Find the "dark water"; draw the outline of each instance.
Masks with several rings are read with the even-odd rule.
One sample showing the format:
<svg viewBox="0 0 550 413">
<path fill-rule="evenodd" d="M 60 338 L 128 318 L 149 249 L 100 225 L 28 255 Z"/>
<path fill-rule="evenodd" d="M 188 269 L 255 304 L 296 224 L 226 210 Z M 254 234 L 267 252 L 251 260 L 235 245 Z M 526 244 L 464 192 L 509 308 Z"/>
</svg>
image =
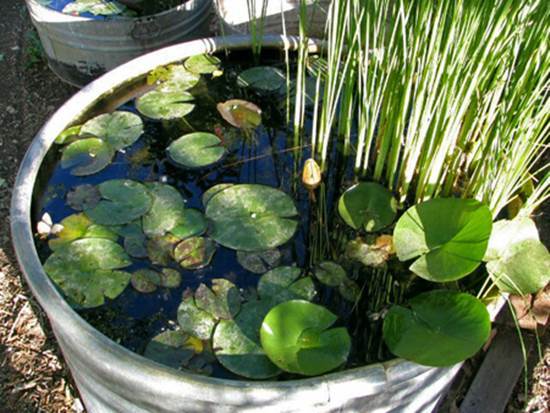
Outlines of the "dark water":
<svg viewBox="0 0 550 413">
<path fill-rule="evenodd" d="M 294 146 L 292 130 L 286 123 L 285 95 L 276 94 L 263 95 L 236 86 L 236 75 L 251 65 L 253 60 L 248 54 L 234 53 L 225 59 L 223 76 L 209 81 L 202 80 L 191 92 L 195 96 L 197 107 L 186 117 L 187 121 L 161 122 L 143 118 L 146 133 L 132 146 L 117 154 L 113 163 L 99 173 L 85 177 L 76 177 L 56 164 L 60 156 L 60 147 L 54 146 L 51 150 L 51 161 L 42 168 L 41 176 L 44 182 L 44 190 L 38 194 L 34 207 L 36 220 L 48 211 L 55 223 L 76 212 L 65 204 L 66 193 L 73 187 L 83 184 L 97 184 L 114 178 L 125 178 L 146 182 L 159 181 L 176 187 L 187 201 L 186 205 L 204 211 L 200 198 L 204 191 L 218 183 L 257 183 L 279 188 L 293 197 L 300 214 L 301 224 L 294 238 L 280 248 L 283 258 L 281 265 L 295 264 L 308 270 L 311 233 L 316 225 L 321 225 L 316 220 L 317 204 L 301 184 L 301 164 L 310 156 L 307 145 L 298 151 L 288 150 Z M 162 330 L 177 325 L 176 314 L 185 288 L 196 289 L 201 282 L 209 285 L 212 278 L 227 278 L 243 290 L 256 287 L 260 276 L 246 270 L 236 261 L 236 251 L 219 246 L 210 266 L 200 270 L 186 271 L 173 264 L 182 274 L 183 284 L 177 289 L 161 289 L 149 294 L 139 293 L 130 286 L 118 297 L 95 309 L 79 310 L 80 315 L 113 340 L 138 353 L 142 353 L 150 340 Z M 342 299 L 338 293 L 317 283 L 318 295 L 314 301 L 324 305 L 339 316 L 338 324 L 346 326 L 353 339 L 353 348 L 346 367 L 361 365 L 367 360 L 376 361 L 387 358 L 388 354 L 380 345 L 380 322 L 370 322 L 364 316 L 372 304 L 364 299 L 356 306 Z M 165 150 L 171 141 L 192 130 L 212 132 L 216 130 L 222 134 L 229 148 L 228 155 L 211 167 L 193 171 L 178 168 L 166 158 Z M 343 160 L 338 148 L 334 147 L 331 152 L 329 172 L 325 179 L 329 220 L 325 223 L 333 237 L 329 255 L 323 259 L 338 259 L 340 240 L 350 238 L 336 216 L 334 204 L 342 189 L 349 185 L 350 167 Z M 249 138 L 239 130 L 227 124 L 217 113 L 216 103 L 233 98 L 245 99 L 257 104 L 262 110 L 263 123 Z M 369 275 L 356 265 L 347 275 L 356 280 L 360 288 L 365 289 Z M 130 272 L 143 267 L 156 267 L 145 260 L 134 259 L 134 264 L 124 270 Z M 51 254 L 45 242 L 38 240 L 38 249 L 43 261 Z M 237 377 L 219 365 L 213 370 L 216 377 Z M 368 356 L 366 352 L 367 344 L 374 334 L 376 354 Z M 262 64 L 278 64 L 284 72 L 279 55 L 266 58 Z M 136 112 L 131 99 L 118 109 Z M 136 163 L 133 159 L 147 151 L 151 154 L 148 159 Z M 365 290 L 363 296 L 369 298 L 369 292 Z M 310 118 L 305 133 L 309 129 Z"/>
</svg>

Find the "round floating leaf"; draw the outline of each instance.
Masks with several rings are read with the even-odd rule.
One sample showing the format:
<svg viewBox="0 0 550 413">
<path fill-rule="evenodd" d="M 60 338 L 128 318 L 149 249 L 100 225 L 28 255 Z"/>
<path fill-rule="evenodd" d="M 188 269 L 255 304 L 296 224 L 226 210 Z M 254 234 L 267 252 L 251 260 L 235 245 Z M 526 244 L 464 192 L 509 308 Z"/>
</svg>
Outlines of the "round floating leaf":
<svg viewBox="0 0 550 413">
<path fill-rule="evenodd" d="M 147 185 L 153 200 L 151 208 L 143 217 L 143 232 L 150 237 L 161 236 L 173 229 L 183 218 L 185 207 L 185 203 L 183 198 L 175 188 L 169 185 L 160 183 L 149 183 Z"/>
<path fill-rule="evenodd" d="M 90 13 L 94 15 L 101 15 L 105 16 L 112 15 L 117 15 L 122 13 L 127 9 L 124 5 L 115 1 L 107 2 L 103 0 L 76 0 L 65 5 L 62 11 L 64 14 L 79 15 L 85 13 Z"/>
<path fill-rule="evenodd" d="M 340 198 L 338 204 L 338 211 L 343 220 L 350 226 L 357 230 L 363 227 L 366 231 L 373 232 L 377 231 L 392 223 L 395 218 L 397 207 L 397 203 L 391 192 L 378 183 L 370 182 L 362 182 L 348 189 Z"/>
<path fill-rule="evenodd" d="M 336 263 L 331 261 L 326 261 L 319 263 L 315 270 L 314 274 L 319 281 L 327 286 L 336 287 L 343 283 L 344 281 L 348 279 L 345 271 L 343 267 Z"/>
<path fill-rule="evenodd" d="M 148 256 L 148 252 L 146 246 L 146 236 L 142 233 L 137 235 L 130 235 L 124 238 L 124 243 L 123 241 L 124 248 L 128 254 L 132 257 L 137 258 L 144 258 Z"/>
<path fill-rule="evenodd" d="M 82 125 L 76 125 L 66 129 L 62 132 L 56 137 L 55 142 L 57 144 L 62 144 L 69 143 L 79 138 L 80 133 Z"/>
<path fill-rule="evenodd" d="M 79 211 L 95 207 L 101 199 L 101 195 L 97 186 L 88 184 L 85 184 L 77 186 L 68 192 L 66 200 L 68 205 L 73 209 Z"/>
<path fill-rule="evenodd" d="M 263 379 L 275 376 L 281 372 L 266 356 L 260 344 L 259 331 L 263 318 L 271 308 L 271 304 L 265 301 L 251 301 L 244 304 L 240 312 L 234 320 L 221 320 L 214 331 L 213 346 L 217 360 L 227 369 L 241 376 L 253 379 Z"/>
<path fill-rule="evenodd" d="M 473 356 L 483 345 L 489 337 L 491 328 L 489 315 L 483 303 L 469 294 L 444 290 L 437 290 L 420 294 L 409 301 L 409 308 L 394 305 L 385 316 L 383 327 L 383 337 L 391 352 L 400 357 L 428 366 L 449 366 Z"/>
<path fill-rule="evenodd" d="M 499 252 L 500 258 L 487 262 L 487 269 L 492 279 L 501 291 L 522 295 L 534 293 L 544 288 L 550 281 L 550 255 L 547 249 L 540 241 L 532 239 L 525 239 L 519 242 L 515 242 L 510 245 L 506 249 Z"/>
<path fill-rule="evenodd" d="M 205 208 L 207 204 L 212 197 L 218 193 L 234 185 L 233 183 L 223 183 L 215 185 L 204 192 L 202 196 L 202 203 Z"/>
<path fill-rule="evenodd" d="M 151 293 L 155 291 L 161 282 L 161 278 L 160 274 L 156 271 L 149 269 L 141 269 L 134 272 L 131 277 L 131 283 L 133 288 L 142 293 Z"/>
<path fill-rule="evenodd" d="M 161 84 L 157 88 L 158 91 L 165 92 L 179 92 L 188 90 L 195 86 L 200 81 L 200 75 L 190 72 L 182 65 L 169 65 L 169 66 L 157 69 L 154 70 L 148 77 L 148 82 L 154 81 Z"/>
<path fill-rule="evenodd" d="M 388 261 L 393 244 L 369 244 L 359 238 L 351 240 L 347 243 L 345 253 L 348 258 L 361 262 L 363 265 L 371 267 L 381 267 Z"/>
<path fill-rule="evenodd" d="M 187 134 L 172 142 L 166 150 L 170 158 L 179 165 L 188 168 L 199 168 L 208 166 L 220 160 L 223 156 L 225 152 L 225 148 L 222 144 L 221 140 L 214 134 L 203 132 L 196 132 Z"/>
<path fill-rule="evenodd" d="M 246 70 L 240 73 L 237 79 L 239 86 L 252 88 L 262 92 L 271 92 L 276 91 L 283 87 L 286 83 L 286 76 L 282 71 L 274 67 L 268 66 L 258 66 Z"/>
<path fill-rule="evenodd" d="M 361 295 L 361 290 L 355 281 L 347 278 L 339 285 L 338 289 L 340 294 L 345 300 L 355 303 L 360 299 Z"/>
<path fill-rule="evenodd" d="M 195 293 L 195 303 L 198 308 L 206 311 L 217 319 L 231 319 L 239 312 L 240 306 L 240 295 L 236 285 L 225 279 L 212 279 L 212 289 L 210 289 L 204 284 L 200 284 Z"/>
<path fill-rule="evenodd" d="M 187 290 L 182 301 L 182 302 L 178 308 L 177 315 L 178 322 L 183 331 L 197 337 L 202 340 L 208 340 L 211 338 L 216 322 L 215 318 L 207 312 L 198 308 L 195 303 L 192 293 Z"/>
<path fill-rule="evenodd" d="M 117 151 L 131 145 L 139 139 L 143 132 L 143 124 L 141 118 L 137 115 L 130 112 L 122 111 L 116 111 L 112 113 L 103 114 L 89 120 L 81 127 L 81 134 L 90 134 L 102 139 Z"/>
<path fill-rule="evenodd" d="M 261 124 L 261 109 L 256 105 L 248 101 L 237 99 L 233 99 L 218 104 L 217 109 L 221 116 L 231 125 L 243 129 L 251 129 L 255 128 Z"/>
<path fill-rule="evenodd" d="M 247 270 L 254 273 L 262 274 L 278 266 L 281 259 L 281 252 L 277 249 L 272 249 L 270 250 L 255 252 L 237 251 L 237 261 Z"/>
<path fill-rule="evenodd" d="M 294 235 L 298 224 L 295 219 L 297 211 L 291 198 L 282 191 L 267 186 L 251 184 L 243 184 L 230 187 L 220 192 L 211 198 L 206 207 L 205 216 L 213 222 L 211 236 L 215 241 L 226 247 L 243 251 L 261 251 L 275 248 L 285 243 Z"/>
<path fill-rule="evenodd" d="M 115 242 L 108 239 L 98 238 L 84 238 L 71 242 L 52 255 L 62 255 L 64 261 L 68 264 L 75 266 L 83 271 L 89 271 L 98 269 L 105 270 L 109 270 L 123 268 L 131 264 L 131 260 L 120 245 Z"/>
<path fill-rule="evenodd" d="M 310 277 L 300 278 L 302 270 L 296 267 L 282 266 L 274 269 L 268 272 L 261 277 L 258 283 L 258 292 L 261 298 L 265 300 L 269 300 L 274 303 L 278 303 L 294 299 L 300 299 L 309 300 L 313 299 L 316 294 L 315 287 L 313 281 Z"/>
<path fill-rule="evenodd" d="M 160 286 L 168 288 L 178 288 L 181 284 L 182 278 L 180 272 L 176 270 L 169 268 L 164 268 L 160 275 Z"/>
<path fill-rule="evenodd" d="M 147 252 L 150 260 L 155 264 L 163 265 L 165 266 L 169 264 L 172 259 L 175 248 L 180 239 L 170 234 L 165 235 L 160 237 L 156 237 L 147 240 L 146 245 Z"/>
<path fill-rule="evenodd" d="M 49 240 L 48 244 L 51 250 L 55 251 L 57 249 L 77 239 L 84 237 L 91 223 L 88 217 L 83 213 L 71 215 L 63 219 L 59 225 L 63 228 L 56 233 L 56 238 Z"/>
<path fill-rule="evenodd" d="M 209 265 L 216 250 L 216 246 L 211 239 L 202 237 L 191 237 L 180 242 L 174 249 L 174 259 L 179 263 L 182 268 L 189 270 L 201 269 Z"/>
<path fill-rule="evenodd" d="M 189 103 L 194 99 L 190 93 L 186 92 L 163 92 L 154 90 L 147 93 L 140 97 L 136 101 L 136 109 L 143 115 L 152 119 L 174 119 L 181 118 L 192 112 L 195 106 L 193 103 Z"/>
<path fill-rule="evenodd" d="M 96 223 L 104 225 L 120 225 L 128 223 L 140 217 L 149 211 L 152 205 L 153 200 L 147 188 L 142 184 L 136 181 L 121 179 L 115 179 L 104 182 L 99 185 L 99 191 L 104 199 L 94 207 L 84 210 L 90 219 Z"/>
<path fill-rule="evenodd" d="M 311 376 L 322 374 L 332 370 L 346 362 L 351 346 L 351 340 L 347 331 L 344 327 L 329 329 L 338 318 L 324 307 L 301 300 L 294 300 L 281 303 L 269 311 L 262 324 L 260 332 L 262 347 L 271 361 L 280 368 L 289 372 Z"/>
<path fill-rule="evenodd" d="M 91 224 L 87 229 L 83 237 L 81 238 L 103 238 L 108 239 L 112 241 L 117 241 L 119 236 L 108 227 L 96 224 Z"/>
<path fill-rule="evenodd" d="M 410 270 L 419 276 L 430 281 L 445 282 L 459 279 L 472 272 L 480 263 L 485 254 L 492 226 L 492 217 L 489 208 L 478 201 L 469 199 L 443 198 L 437 198 L 416 205 L 408 209 L 404 215 L 397 222 L 394 232 L 394 245 L 398 257 L 402 262 L 417 257 L 415 262 L 411 265 Z"/>
<path fill-rule="evenodd" d="M 184 63 L 185 68 L 189 71 L 196 74 L 210 74 L 218 71 L 221 63 L 220 59 L 214 56 L 205 54 L 190 56 Z"/>
<path fill-rule="evenodd" d="M 512 220 L 501 220 L 494 223 L 486 252 L 484 257 L 484 261 L 489 261 L 496 260 L 506 255 L 511 245 L 517 243 L 527 240 L 532 240 L 539 241 L 538 231 L 533 220 L 527 217 L 520 217 Z"/>
<path fill-rule="evenodd" d="M 197 236 L 201 235 L 206 231 L 207 227 L 207 223 L 203 215 L 199 210 L 188 208 L 183 210 L 181 216 L 180 216 L 176 226 L 170 230 L 173 235 L 181 239 L 185 239 L 193 236 Z"/>
<path fill-rule="evenodd" d="M 155 336 L 147 346 L 144 353 L 144 357 L 148 358 L 161 364 L 177 369 L 182 367 L 188 363 L 195 354 L 195 352 L 190 342 L 192 337 L 180 330 L 171 331 L 169 330 Z"/>
<path fill-rule="evenodd" d="M 97 173 L 102 170 L 110 164 L 114 155 L 114 151 L 112 147 L 101 139 L 97 138 L 88 138 L 75 141 L 67 146 L 63 151 L 61 162 L 62 169 L 71 169 L 71 174 L 77 176 L 85 176 Z"/>
</svg>

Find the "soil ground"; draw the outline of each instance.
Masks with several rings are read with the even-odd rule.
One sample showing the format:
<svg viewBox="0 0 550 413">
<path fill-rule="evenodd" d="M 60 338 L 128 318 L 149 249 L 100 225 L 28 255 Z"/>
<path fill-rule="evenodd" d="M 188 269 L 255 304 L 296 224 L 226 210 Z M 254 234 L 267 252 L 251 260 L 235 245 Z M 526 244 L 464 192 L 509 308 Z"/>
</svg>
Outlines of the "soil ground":
<svg viewBox="0 0 550 413">
<path fill-rule="evenodd" d="M 47 319 L 32 296 L 19 271 L 11 246 L 9 234 L 9 209 L 11 190 L 19 163 L 34 135 L 44 122 L 76 89 L 63 83 L 50 72 L 41 55 L 41 51 L 23 2 L 10 0 L 0 0 L 0 97 L 0 364 L 0 413 L 18 413 L 37 412 L 50 413 L 83 412 L 78 395 L 56 343 Z M 535 368 L 529 372 L 529 390 L 526 397 L 520 381 L 507 409 L 509 413 L 522 411 L 540 413 L 550 411 L 550 351 L 547 347 L 543 361 L 533 357 Z"/>
</svg>

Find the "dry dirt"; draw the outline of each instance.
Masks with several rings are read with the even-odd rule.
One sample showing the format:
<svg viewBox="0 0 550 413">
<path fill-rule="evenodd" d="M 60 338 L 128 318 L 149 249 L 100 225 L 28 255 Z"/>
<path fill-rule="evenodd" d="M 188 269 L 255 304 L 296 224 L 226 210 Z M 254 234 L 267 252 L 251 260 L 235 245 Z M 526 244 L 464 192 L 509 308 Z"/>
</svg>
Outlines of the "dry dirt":
<svg viewBox="0 0 550 413">
<path fill-rule="evenodd" d="M 11 191 L 18 165 L 34 134 L 53 111 L 76 90 L 58 80 L 49 70 L 43 61 L 23 2 L 10 0 L 0 0 L 2 13 L 0 17 L 0 234 L 0 413 L 19 413 L 34 412 L 57 413 L 82 411 L 77 392 L 58 348 L 47 320 L 23 281 L 14 257 L 9 237 L 9 207 Z M 520 383 L 508 407 L 508 412 L 524 411 L 541 413 L 549 411 L 550 385 L 550 352 L 547 348 L 545 357 L 530 374 L 530 392 L 525 398 Z"/>
</svg>

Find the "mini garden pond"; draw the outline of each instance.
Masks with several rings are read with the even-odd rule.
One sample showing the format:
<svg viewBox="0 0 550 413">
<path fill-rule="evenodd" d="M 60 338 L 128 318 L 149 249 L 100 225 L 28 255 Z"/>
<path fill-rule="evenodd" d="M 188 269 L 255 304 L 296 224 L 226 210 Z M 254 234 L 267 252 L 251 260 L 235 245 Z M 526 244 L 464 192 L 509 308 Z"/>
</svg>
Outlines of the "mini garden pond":
<svg viewBox="0 0 550 413">
<path fill-rule="evenodd" d="M 265 53 L 259 63 L 247 52 L 233 52 L 218 56 L 197 55 L 177 64 L 154 69 L 118 107 L 98 106 L 97 115 L 64 131 L 57 139 L 42 170 L 43 185 L 34 205 L 38 248 L 46 272 L 73 307 L 96 328 L 125 347 L 168 366 L 214 377 L 280 380 L 314 375 L 390 359 L 396 355 L 431 366 L 451 365 L 474 354 L 489 337 L 490 321 L 484 302 L 467 293 L 477 293 L 487 278 L 481 263 L 486 260 L 502 290 L 511 289 L 505 280 L 526 270 L 511 265 L 512 255 L 522 257 L 530 271 L 522 290 L 534 291 L 547 281 L 543 268 L 530 263 L 549 259 L 530 220 L 501 222 L 495 236 L 490 208 L 474 199 L 438 198 L 414 205 L 401 202 L 380 183 L 357 179 L 340 145 L 331 145 L 325 172 L 314 161 L 310 145 L 297 143 L 291 121 L 297 86 L 292 62 L 287 66 L 281 53 Z M 314 80 L 323 60 L 310 55 L 308 79 L 304 84 L 305 131 L 311 128 L 315 92 L 324 86 Z M 498 245 L 497 239 L 521 227 L 525 237 L 512 245 Z"/>
<path fill-rule="evenodd" d="M 110 18 L 119 16 L 124 17 L 135 17 L 151 15 L 165 11 L 184 3 L 186 0 L 123 0 L 119 1 L 115 0 L 37 0 L 38 3 L 49 8 L 69 15 L 95 18 L 100 19 Z"/>
</svg>

